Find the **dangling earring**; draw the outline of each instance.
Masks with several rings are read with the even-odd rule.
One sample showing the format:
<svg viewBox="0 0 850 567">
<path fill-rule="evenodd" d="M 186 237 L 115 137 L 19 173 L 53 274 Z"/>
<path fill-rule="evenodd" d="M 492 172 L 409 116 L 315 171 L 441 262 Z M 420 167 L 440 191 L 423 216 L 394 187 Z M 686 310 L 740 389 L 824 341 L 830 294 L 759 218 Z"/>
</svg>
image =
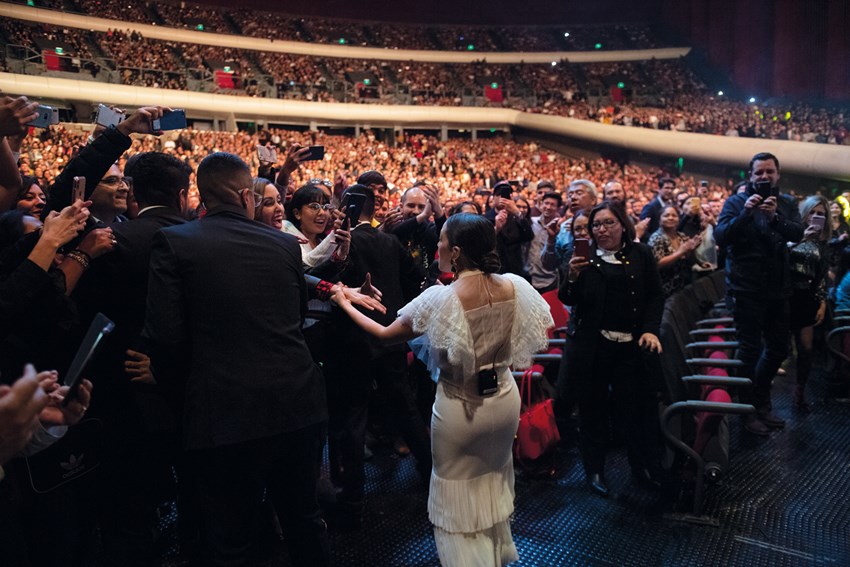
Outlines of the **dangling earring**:
<svg viewBox="0 0 850 567">
<path fill-rule="evenodd" d="M 452 273 L 457 274 L 458 269 L 457 268 L 457 260 L 456 258 L 452 258 L 451 261 L 451 269 Z"/>
</svg>

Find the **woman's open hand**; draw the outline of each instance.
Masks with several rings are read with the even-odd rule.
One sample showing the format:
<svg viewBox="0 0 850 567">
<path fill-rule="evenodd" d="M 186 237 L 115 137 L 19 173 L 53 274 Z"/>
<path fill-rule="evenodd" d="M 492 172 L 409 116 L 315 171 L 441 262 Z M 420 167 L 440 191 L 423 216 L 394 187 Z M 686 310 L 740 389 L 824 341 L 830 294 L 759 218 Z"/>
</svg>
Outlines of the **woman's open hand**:
<svg viewBox="0 0 850 567">
<path fill-rule="evenodd" d="M 662 349 L 661 344 L 659 338 L 655 335 L 651 333 L 645 333 L 640 336 L 639 342 L 639 346 L 648 350 L 651 352 L 655 352 L 661 355 Z"/>
</svg>

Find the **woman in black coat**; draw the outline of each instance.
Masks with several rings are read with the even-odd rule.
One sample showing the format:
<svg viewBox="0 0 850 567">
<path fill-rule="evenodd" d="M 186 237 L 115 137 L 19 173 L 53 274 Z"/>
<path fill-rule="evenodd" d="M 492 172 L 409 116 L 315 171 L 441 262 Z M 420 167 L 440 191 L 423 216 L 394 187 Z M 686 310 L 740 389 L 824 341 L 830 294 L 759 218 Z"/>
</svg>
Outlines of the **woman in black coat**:
<svg viewBox="0 0 850 567">
<path fill-rule="evenodd" d="M 571 306 L 574 332 L 568 341 L 565 355 L 569 370 L 579 389 L 580 437 L 582 457 L 588 483 L 593 491 L 603 496 L 608 494 L 604 471 L 610 408 L 628 449 L 628 458 L 635 478 L 645 485 L 657 486 L 657 417 L 651 383 L 644 360 L 644 352 L 661 353 L 661 346 L 658 337 L 664 298 L 655 259 L 648 246 L 635 242 L 634 226 L 621 208 L 604 201 L 591 211 L 589 219 L 591 242 L 589 258 L 575 256 L 570 260 L 568 277 L 559 291 L 560 300 Z"/>
</svg>

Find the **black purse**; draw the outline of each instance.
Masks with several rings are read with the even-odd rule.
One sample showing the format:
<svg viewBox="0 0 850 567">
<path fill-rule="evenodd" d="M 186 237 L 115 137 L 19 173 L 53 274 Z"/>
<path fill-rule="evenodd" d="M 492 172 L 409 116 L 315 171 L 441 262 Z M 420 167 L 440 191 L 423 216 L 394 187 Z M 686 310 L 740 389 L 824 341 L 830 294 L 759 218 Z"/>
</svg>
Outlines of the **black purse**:
<svg viewBox="0 0 850 567">
<path fill-rule="evenodd" d="M 43 451 L 24 459 L 31 487 L 35 493 L 44 494 L 83 477 L 100 466 L 103 447 L 103 423 L 98 419 L 86 419 L 69 428 L 64 437 Z"/>
</svg>

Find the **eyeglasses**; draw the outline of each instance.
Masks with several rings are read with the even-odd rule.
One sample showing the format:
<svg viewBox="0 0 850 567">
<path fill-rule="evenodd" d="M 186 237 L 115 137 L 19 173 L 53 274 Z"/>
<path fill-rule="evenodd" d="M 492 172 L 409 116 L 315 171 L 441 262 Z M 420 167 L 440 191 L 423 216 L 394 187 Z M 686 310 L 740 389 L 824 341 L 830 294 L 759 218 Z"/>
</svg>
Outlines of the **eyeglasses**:
<svg viewBox="0 0 850 567">
<path fill-rule="evenodd" d="M 588 228 L 587 224 L 582 226 L 575 226 L 573 229 L 574 233 L 579 234 L 587 234 L 588 232 Z"/>
<path fill-rule="evenodd" d="M 317 202 L 310 202 L 303 206 L 309 208 L 315 212 L 319 212 L 319 211 L 323 210 L 327 212 L 334 210 L 335 208 L 332 204 L 327 204 L 323 205 Z"/>
<path fill-rule="evenodd" d="M 126 185 L 130 189 L 132 186 L 133 178 L 126 176 L 109 176 L 101 179 L 100 184 L 112 187 L 117 187 L 122 184 Z"/>
<path fill-rule="evenodd" d="M 331 188 L 333 185 L 328 179 L 312 178 L 310 179 L 309 180 L 309 184 L 312 185 L 323 185 L 323 186 Z"/>
<path fill-rule="evenodd" d="M 615 226 L 615 225 L 619 224 L 617 220 L 611 219 L 607 219 L 602 221 L 594 221 L 591 225 L 592 230 L 597 231 L 603 227 L 607 230 L 609 230 Z"/>
</svg>

